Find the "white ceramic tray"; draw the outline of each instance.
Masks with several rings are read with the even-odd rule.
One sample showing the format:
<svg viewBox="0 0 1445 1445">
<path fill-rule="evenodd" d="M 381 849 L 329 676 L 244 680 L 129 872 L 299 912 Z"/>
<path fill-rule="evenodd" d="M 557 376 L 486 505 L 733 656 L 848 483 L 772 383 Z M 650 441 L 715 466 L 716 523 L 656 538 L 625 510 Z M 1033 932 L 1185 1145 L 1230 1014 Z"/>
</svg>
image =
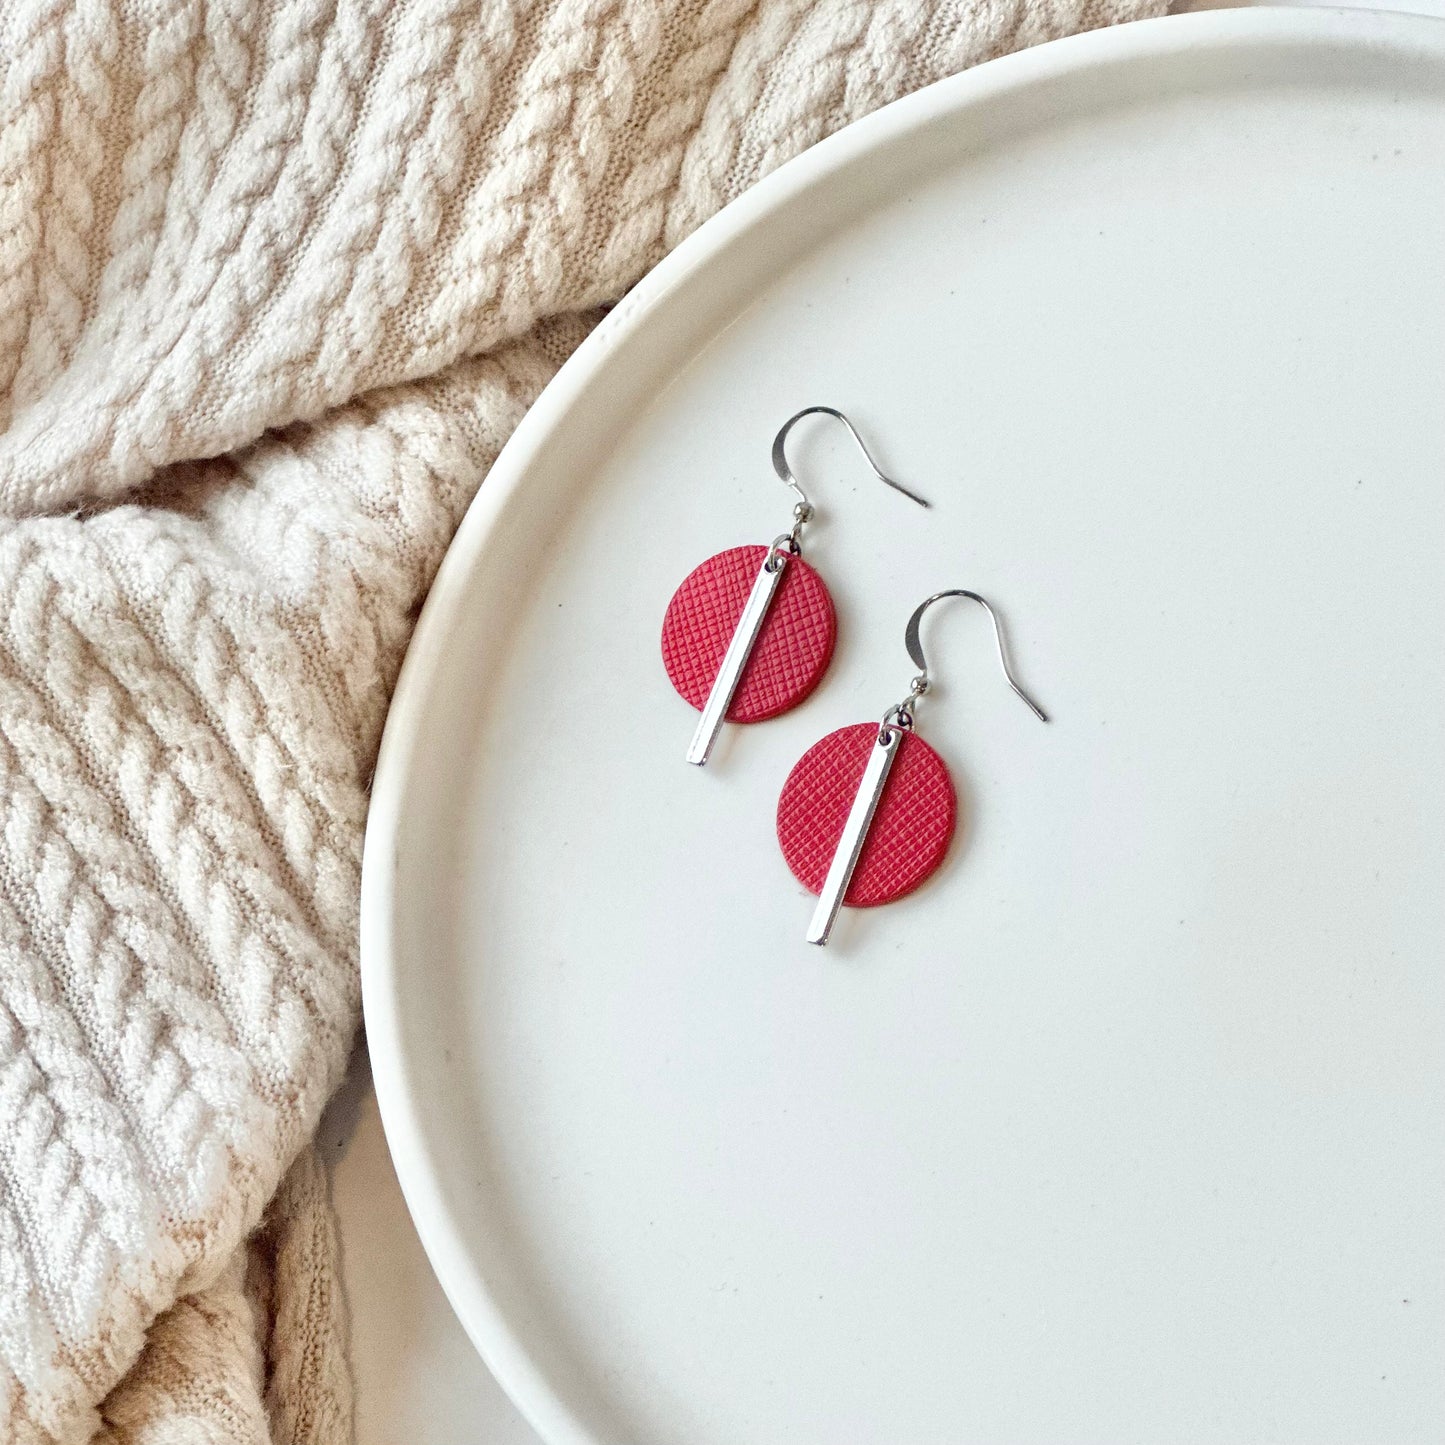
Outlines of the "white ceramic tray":
<svg viewBox="0 0 1445 1445">
<path fill-rule="evenodd" d="M 469 513 L 426 608 L 387 727 L 367 845 L 363 939 L 367 1029 L 390 1146 L 421 1236 L 462 1322 L 537 1430 L 554 1445 L 1148 1442 L 1152 1445 L 1426 1445 L 1445 1422 L 1445 576 L 1445 23 L 1361 13 L 1255 11 L 1186 16 L 1083 37 L 988 65 L 900 104 L 808 153 L 706 227 L 620 305 L 532 410 Z M 773 841 L 775 794 L 795 758 L 827 730 L 878 715 L 908 681 L 902 622 L 926 592 L 962 584 L 1003 604 L 1020 672 L 1056 719 L 1040 728 L 1002 687 L 971 609 L 929 619 L 940 686 L 920 724 L 960 782 L 967 821 L 942 873 L 911 900 L 846 917 L 827 952 L 802 942 L 811 907 Z M 729 736 L 705 771 L 681 761 L 696 715 L 671 692 L 657 653 L 661 616 L 675 584 L 705 555 L 781 531 L 789 499 L 768 468 L 768 441 L 790 411 L 820 401 L 848 410 L 895 474 L 936 501 L 926 514 L 872 483 L 826 422 L 799 433 L 794 459 L 821 506 L 808 556 L 831 583 L 841 617 L 834 667 L 807 706 Z"/>
</svg>

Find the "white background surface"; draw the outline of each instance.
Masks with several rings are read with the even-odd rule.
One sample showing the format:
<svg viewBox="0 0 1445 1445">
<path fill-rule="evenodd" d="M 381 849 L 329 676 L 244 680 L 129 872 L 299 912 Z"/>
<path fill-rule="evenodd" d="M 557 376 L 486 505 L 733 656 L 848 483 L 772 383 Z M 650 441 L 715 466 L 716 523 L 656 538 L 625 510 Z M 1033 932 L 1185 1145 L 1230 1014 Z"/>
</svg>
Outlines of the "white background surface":
<svg viewBox="0 0 1445 1445">
<path fill-rule="evenodd" d="M 322 1132 L 322 1148 L 331 1162 L 334 1193 L 342 1229 L 344 1280 L 352 1318 L 352 1355 L 358 1402 L 358 1444 L 486 1441 L 491 1445 L 538 1445 L 535 1437 L 501 1394 L 452 1316 L 409 1221 L 388 1157 L 363 1056 L 359 1056 L 347 1088 L 329 1111 Z M 1443 13 L 1445 6 L 1411 6 Z"/>
</svg>

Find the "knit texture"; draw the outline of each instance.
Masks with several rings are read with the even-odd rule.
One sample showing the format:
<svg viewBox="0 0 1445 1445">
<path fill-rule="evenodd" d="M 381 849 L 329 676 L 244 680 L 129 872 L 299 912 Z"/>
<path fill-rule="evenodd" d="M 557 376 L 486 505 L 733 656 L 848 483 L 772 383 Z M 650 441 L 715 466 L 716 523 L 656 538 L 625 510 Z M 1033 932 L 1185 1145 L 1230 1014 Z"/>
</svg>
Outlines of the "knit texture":
<svg viewBox="0 0 1445 1445">
<path fill-rule="evenodd" d="M 367 784 L 390 691 L 418 608 L 459 517 L 518 419 L 599 314 L 685 234 L 761 175 L 831 130 L 909 90 L 1004 50 L 1158 9 L 1157 0 L 535 0 L 12 0 L 0 8 L 0 510 L 0 1034 L 0 1438 L 16 1441 L 344 1441 L 349 1415 L 323 1188 L 304 1154 L 256 1246 L 247 1244 L 341 1075 L 357 1022 L 356 913 Z"/>
</svg>

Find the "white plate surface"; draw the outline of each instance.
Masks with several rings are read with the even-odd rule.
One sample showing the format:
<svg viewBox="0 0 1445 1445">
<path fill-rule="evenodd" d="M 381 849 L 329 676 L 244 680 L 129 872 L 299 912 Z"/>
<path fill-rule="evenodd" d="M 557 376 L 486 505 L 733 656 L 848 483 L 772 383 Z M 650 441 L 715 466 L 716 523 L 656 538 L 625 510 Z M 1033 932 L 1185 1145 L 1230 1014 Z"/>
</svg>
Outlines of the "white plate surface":
<svg viewBox="0 0 1445 1445">
<path fill-rule="evenodd" d="M 942 84 L 821 145 L 709 225 L 621 304 L 532 411 L 472 508 L 427 605 L 387 729 L 367 846 L 363 940 L 367 1029 L 392 1151 L 422 1238 L 463 1324 L 549 1442 L 1029 1445 L 1427 1445 L 1445 1428 L 1445 264 L 1445 23 L 1362 13 L 1261 11 L 1182 16 L 1043 47 Z M 845 917 L 828 951 L 802 942 L 811 906 L 775 846 L 774 798 L 792 762 L 823 732 L 878 715 L 908 682 L 902 623 L 923 594 L 971 585 L 1003 605 L 1019 670 L 1056 718 L 1040 727 L 1001 686 L 974 609 L 938 610 L 928 633 L 940 684 L 920 722 L 960 782 L 967 822 L 940 876 L 909 901 Z M 731 731 L 706 771 L 681 761 L 695 718 L 662 673 L 657 633 L 672 588 L 705 555 L 781 531 L 790 503 L 767 465 L 771 434 L 793 409 L 820 401 L 848 410 L 895 474 L 935 499 L 927 514 L 871 482 L 826 421 L 800 428 L 794 459 L 821 507 L 808 550 L 839 603 L 840 641 L 829 677 L 807 705 L 771 723 Z"/>
</svg>

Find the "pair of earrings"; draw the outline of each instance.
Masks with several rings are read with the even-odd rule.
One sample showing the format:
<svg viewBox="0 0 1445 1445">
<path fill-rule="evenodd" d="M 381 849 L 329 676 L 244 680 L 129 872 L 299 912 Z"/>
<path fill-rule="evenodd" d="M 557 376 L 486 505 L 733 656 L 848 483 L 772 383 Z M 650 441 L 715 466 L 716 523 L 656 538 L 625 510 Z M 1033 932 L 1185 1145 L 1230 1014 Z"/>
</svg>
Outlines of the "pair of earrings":
<svg viewBox="0 0 1445 1445">
<path fill-rule="evenodd" d="M 944 598 L 963 597 L 982 605 L 991 620 L 1000 664 L 1009 687 L 1041 721 L 1049 719 L 1012 676 L 998 615 L 983 595 L 958 587 L 934 594 L 917 606 L 905 626 L 905 649 L 917 670 L 906 697 L 876 721 L 846 726 L 821 739 L 795 764 L 780 794 L 777 816 L 778 840 L 792 873 L 819 899 L 805 938 L 825 946 L 841 906 L 879 906 L 914 891 L 940 866 L 956 829 L 957 796 L 943 759 L 914 731 L 916 704 L 932 685 L 921 641 L 921 622 L 928 608 Z M 822 413 L 846 427 L 877 479 L 925 508 L 930 503 L 882 473 L 848 418 L 834 408 L 817 406 L 801 410 L 784 424 L 771 446 L 774 470 L 796 496 L 792 528 L 768 544 L 733 548 L 709 558 L 685 578 L 668 605 L 662 633 L 663 661 L 675 689 L 702 714 L 686 755 L 688 763 L 705 765 L 725 719 L 748 724 L 777 716 L 802 702 L 822 680 L 836 642 L 836 615 L 823 579 L 802 559 L 801 535 L 816 513 L 788 465 L 784 444 L 793 425 L 806 416 Z"/>
</svg>

